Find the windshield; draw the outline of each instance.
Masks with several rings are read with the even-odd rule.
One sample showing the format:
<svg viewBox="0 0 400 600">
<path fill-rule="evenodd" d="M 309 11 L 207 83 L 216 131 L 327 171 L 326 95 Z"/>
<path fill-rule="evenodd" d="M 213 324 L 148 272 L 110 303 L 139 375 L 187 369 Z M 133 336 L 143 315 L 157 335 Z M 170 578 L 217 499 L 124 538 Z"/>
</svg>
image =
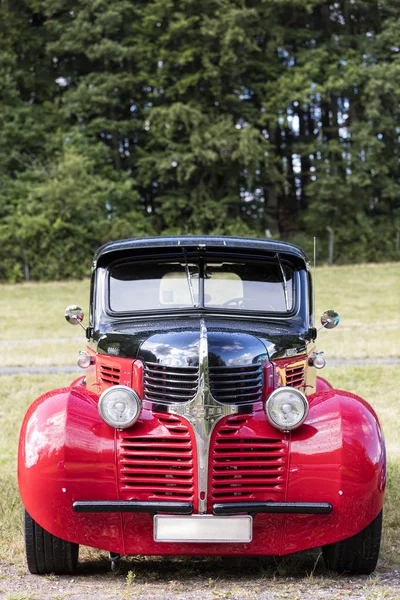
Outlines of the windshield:
<svg viewBox="0 0 400 600">
<path fill-rule="evenodd" d="M 233 308 L 243 310 L 281 312 L 287 312 L 282 274 L 279 265 L 273 263 L 253 264 L 245 263 L 208 263 L 205 270 L 204 293 L 204 303 L 206 307 L 221 308 Z M 293 302 L 293 271 L 286 267 L 285 271 L 288 293 L 288 310 L 292 310 Z"/>
<path fill-rule="evenodd" d="M 288 265 L 277 260 L 251 262 L 227 261 L 183 261 L 155 261 L 123 263 L 111 268 L 109 278 L 109 309 L 115 313 L 128 313 L 174 309 L 199 308 L 214 310 L 230 310 L 287 313 L 293 310 L 293 271 Z"/>
</svg>

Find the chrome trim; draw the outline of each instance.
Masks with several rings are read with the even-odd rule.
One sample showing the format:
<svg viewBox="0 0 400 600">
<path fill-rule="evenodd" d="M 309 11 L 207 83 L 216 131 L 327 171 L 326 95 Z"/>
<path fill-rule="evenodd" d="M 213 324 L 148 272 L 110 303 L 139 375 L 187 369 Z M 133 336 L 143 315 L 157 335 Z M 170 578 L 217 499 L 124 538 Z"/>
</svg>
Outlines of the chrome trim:
<svg viewBox="0 0 400 600">
<path fill-rule="evenodd" d="M 198 510 L 199 514 L 207 513 L 208 467 L 209 449 L 212 432 L 217 422 L 225 416 L 237 413 L 237 406 L 225 405 L 218 402 L 214 399 L 210 392 L 208 368 L 208 347 L 207 330 L 204 321 L 200 320 L 200 327 L 199 356 L 199 381 L 197 393 L 193 400 L 178 406 L 174 405 L 169 407 L 169 412 L 183 417 L 189 421 L 194 431 L 196 440 L 197 452 L 198 486 Z"/>
<path fill-rule="evenodd" d="M 193 504 L 189 502 L 159 501 L 146 501 L 124 500 L 113 501 L 109 500 L 100 500 L 94 501 L 90 500 L 88 501 L 74 501 L 72 505 L 73 512 L 84 513 L 100 513 L 121 512 L 148 513 L 153 515 L 158 512 L 164 512 L 188 515 L 192 514 L 193 510 Z"/>
<path fill-rule="evenodd" d="M 146 378 L 147 382 L 149 382 L 149 380 L 156 382 L 153 384 L 149 383 L 146 385 L 156 387 L 160 387 L 160 381 L 159 377 L 153 377 L 147 374 L 146 373 Z M 186 382 L 181 379 L 167 379 L 168 383 L 174 383 L 181 384 Z M 194 386 L 197 390 L 197 382 L 198 381 L 194 382 Z M 169 389 L 183 389 L 181 388 L 171 388 L 169 385 Z"/>
<path fill-rule="evenodd" d="M 176 407 L 187 407 L 190 402 L 170 403 L 166 404 L 161 402 L 157 402 L 150 400 L 143 399 L 143 408 L 159 413 L 176 414 L 181 414 L 176 411 Z M 260 401 L 235 405 L 236 412 L 228 414 L 250 414 L 254 412 L 264 411 L 264 401 L 260 399 Z M 232 406 L 225 404 L 221 404 L 217 402 L 218 406 Z M 181 415 L 187 419 L 189 418 L 185 415 Z"/>
<path fill-rule="evenodd" d="M 244 512 L 250 512 L 253 516 L 259 513 L 282 514 L 330 514 L 333 509 L 332 504 L 325 502 L 286 502 L 267 501 L 263 502 L 245 502 L 223 503 L 215 503 L 213 506 L 213 514 L 220 515 L 233 515 Z"/>
</svg>

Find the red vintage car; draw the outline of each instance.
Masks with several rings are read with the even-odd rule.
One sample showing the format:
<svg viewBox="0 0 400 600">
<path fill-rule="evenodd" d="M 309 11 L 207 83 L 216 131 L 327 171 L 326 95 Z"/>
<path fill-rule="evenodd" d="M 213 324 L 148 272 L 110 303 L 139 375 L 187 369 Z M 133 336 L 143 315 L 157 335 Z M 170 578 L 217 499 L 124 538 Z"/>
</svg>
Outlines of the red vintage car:
<svg viewBox="0 0 400 600">
<path fill-rule="evenodd" d="M 25 511 L 25 533 L 28 568 L 33 573 L 72 573 L 77 565 L 79 544 L 108 550 L 113 569 L 121 555 L 282 555 L 321 546 L 327 567 L 338 572 L 369 573 L 375 569 L 379 553 L 385 484 L 385 446 L 378 418 L 367 402 L 352 393 L 335 389 L 316 372 L 326 364 L 322 353 L 317 352 L 310 269 L 306 255 L 298 247 L 281 242 L 204 236 L 121 240 L 99 248 L 93 266 L 87 344 L 78 361 L 86 374 L 64 388 L 50 391 L 33 402 L 25 416 L 20 435 L 18 478 Z M 77 306 L 67 308 L 66 317 L 70 323 L 80 323 L 84 314 Z M 322 327 L 333 328 L 340 320 L 333 310 L 323 314 Z"/>
</svg>

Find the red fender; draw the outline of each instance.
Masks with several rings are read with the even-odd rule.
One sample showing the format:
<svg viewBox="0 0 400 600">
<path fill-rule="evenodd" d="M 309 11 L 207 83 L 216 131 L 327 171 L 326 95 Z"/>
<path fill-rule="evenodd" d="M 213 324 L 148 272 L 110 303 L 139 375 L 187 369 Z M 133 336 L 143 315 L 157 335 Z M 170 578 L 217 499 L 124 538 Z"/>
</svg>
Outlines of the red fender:
<svg viewBox="0 0 400 600">
<path fill-rule="evenodd" d="M 72 509 L 72 503 L 76 500 L 95 499 L 118 500 L 118 490 L 115 453 L 115 430 L 103 422 L 98 413 L 97 407 L 98 397 L 79 385 L 43 394 L 31 405 L 24 419 L 20 435 L 18 469 L 18 480 L 22 500 L 28 512 L 45 530 L 63 539 L 124 554 L 121 514 L 109 513 L 99 519 L 97 514 L 77 514 Z"/>
<path fill-rule="evenodd" d="M 325 379 L 319 376 L 316 379 L 316 391 L 317 393 L 330 390 L 334 387 Z"/>
<path fill-rule="evenodd" d="M 300 428 L 292 433 L 290 465 L 287 501 L 320 501 L 329 502 L 334 506 L 331 515 L 317 516 L 287 516 L 285 524 L 283 554 L 330 543 L 350 537 L 363 529 L 376 517 L 383 507 L 384 493 L 386 481 L 386 460 L 384 439 L 376 413 L 362 398 L 348 392 L 331 389 L 325 392 L 317 393 L 309 398 L 310 410 L 307 420 Z"/>
</svg>

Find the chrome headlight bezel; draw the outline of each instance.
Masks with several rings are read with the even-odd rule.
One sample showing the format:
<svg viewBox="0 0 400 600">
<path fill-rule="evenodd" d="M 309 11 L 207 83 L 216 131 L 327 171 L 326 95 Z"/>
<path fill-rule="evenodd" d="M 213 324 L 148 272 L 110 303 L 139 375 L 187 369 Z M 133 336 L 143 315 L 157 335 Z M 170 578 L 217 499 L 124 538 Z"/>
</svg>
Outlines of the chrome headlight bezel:
<svg viewBox="0 0 400 600">
<path fill-rule="evenodd" d="M 288 386 L 284 386 L 276 389 L 270 394 L 264 404 L 265 413 L 270 423 L 276 428 L 282 431 L 290 431 L 299 427 L 303 424 L 307 417 L 309 409 L 308 401 L 304 393 L 299 390 L 299 389 Z M 282 394 L 291 394 L 301 401 L 302 411 L 299 415 L 299 419 L 293 423 L 280 423 L 274 416 L 273 409 L 279 399 L 281 404 L 283 403 Z M 286 404 L 290 403 L 288 398 Z"/>
<path fill-rule="evenodd" d="M 105 390 L 100 396 L 98 404 L 98 411 L 103 421 L 109 425 L 117 429 L 125 429 L 132 426 L 139 418 L 142 410 L 142 401 L 136 391 L 129 387 L 124 385 L 115 385 Z M 134 414 L 128 419 L 122 422 L 118 422 L 110 417 L 109 411 L 107 411 L 107 406 L 112 400 L 112 396 L 121 392 L 125 395 L 126 401 L 130 402 L 134 409 Z"/>
</svg>

